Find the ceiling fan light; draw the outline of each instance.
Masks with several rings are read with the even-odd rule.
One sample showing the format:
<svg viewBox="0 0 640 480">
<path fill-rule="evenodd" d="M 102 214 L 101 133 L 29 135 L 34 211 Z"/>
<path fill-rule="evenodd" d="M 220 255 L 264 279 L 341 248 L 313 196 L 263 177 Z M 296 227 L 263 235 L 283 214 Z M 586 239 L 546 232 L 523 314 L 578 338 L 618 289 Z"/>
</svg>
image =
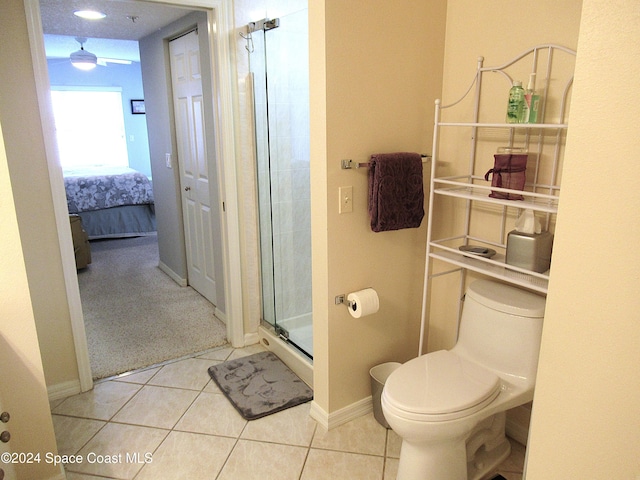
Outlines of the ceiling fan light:
<svg viewBox="0 0 640 480">
<path fill-rule="evenodd" d="M 91 20 L 96 20 L 101 19 L 106 17 L 106 14 L 103 13 L 98 11 L 90 10 L 78 10 L 80 11 L 75 11 L 74 14 L 75 15 L 81 18 Z"/>
<path fill-rule="evenodd" d="M 73 66 L 79 69 L 84 70 L 90 70 L 96 67 L 97 61 L 96 55 L 81 48 L 79 51 L 73 52 L 70 56 L 70 60 Z"/>
<path fill-rule="evenodd" d="M 84 71 L 89 71 L 95 68 L 97 66 L 96 65 L 88 63 L 73 63 L 72 65 L 76 68 L 77 68 Z"/>
<path fill-rule="evenodd" d="M 102 65 L 103 64 L 111 63 L 125 65 L 131 65 L 133 61 L 129 60 L 122 59 L 106 58 L 102 58 L 102 57 L 98 59 L 98 64 Z"/>
</svg>

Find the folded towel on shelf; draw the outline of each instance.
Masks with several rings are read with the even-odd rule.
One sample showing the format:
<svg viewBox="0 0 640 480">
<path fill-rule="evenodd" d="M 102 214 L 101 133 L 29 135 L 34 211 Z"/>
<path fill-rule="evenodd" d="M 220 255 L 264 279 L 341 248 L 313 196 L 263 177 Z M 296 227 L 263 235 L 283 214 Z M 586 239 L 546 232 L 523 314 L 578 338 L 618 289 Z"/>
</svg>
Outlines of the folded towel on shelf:
<svg viewBox="0 0 640 480">
<path fill-rule="evenodd" d="M 368 207 L 372 231 L 377 232 L 419 227 L 424 216 L 423 168 L 421 155 L 417 153 L 400 153 L 380 154 L 372 155 L 369 163 L 368 182 L 369 188 Z"/>
</svg>

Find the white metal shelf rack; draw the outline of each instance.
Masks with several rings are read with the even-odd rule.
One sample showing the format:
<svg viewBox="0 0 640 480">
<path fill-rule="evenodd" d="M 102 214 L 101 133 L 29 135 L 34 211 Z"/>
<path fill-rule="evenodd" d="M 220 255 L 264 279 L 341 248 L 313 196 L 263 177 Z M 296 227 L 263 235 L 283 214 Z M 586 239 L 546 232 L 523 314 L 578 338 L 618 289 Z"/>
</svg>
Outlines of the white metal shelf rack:
<svg viewBox="0 0 640 480">
<path fill-rule="evenodd" d="M 460 272 L 460 298 L 463 292 L 466 272 L 471 271 L 535 291 L 546 294 L 549 276 L 549 272 L 540 273 L 505 264 L 508 208 L 529 209 L 543 214 L 546 218 L 545 230 L 549 228 L 552 216 L 557 213 L 560 192 L 559 177 L 564 137 L 568 128 L 567 113 L 569 92 L 573 81 L 573 68 L 576 52 L 560 45 L 546 44 L 533 47 L 500 66 L 483 67 L 484 58 L 479 56 L 475 76 L 466 93 L 456 102 L 443 106 L 440 100 L 436 100 L 427 237 L 427 245 L 419 354 L 423 354 L 423 343 L 431 281 L 437 276 Z M 541 97 L 541 105 L 538 117 L 543 123 L 531 124 L 509 124 L 498 121 L 479 121 L 486 73 L 497 73 L 503 81 L 505 96 L 514 81 L 510 72 L 517 71 L 522 75 L 522 67 L 526 61 L 532 62 L 527 73 L 537 73 L 537 90 Z M 479 155 L 479 132 L 496 130 L 508 133 L 508 147 L 520 146 L 526 148 L 534 170 L 523 192 L 492 187 L 476 169 Z M 440 157 L 439 150 L 442 130 L 456 128 L 470 141 L 468 174 L 438 178 L 437 171 Z M 433 238 L 434 209 L 438 207 L 438 200 L 447 196 L 465 203 L 465 222 L 459 234 L 445 238 Z M 471 231 L 471 220 L 474 213 L 473 206 L 480 203 L 502 208 L 502 223 L 498 240 L 474 236 Z M 441 121 L 443 111 L 447 109 L 455 119 L 454 109 L 466 99 L 472 102 L 472 112 L 470 121 L 457 122 Z M 488 258 L 461 251 L 458 247 L 471 244 L 479 244 L 497 250 L 496 256 Z M 521 194 L 524 200 L 506 200 L 489 197 L 491 190 Z M 553 66 L 563 61 L 570 66 L 565 82 L 557 78 Z M 544 183 L 539 180 L 539 164 L 542 158 L 549 163 Z M 434 260 L 454 267 L 447 271 L 432 273 Z M 497 103 L 506 107 L 506 97 L 491 99 Z M 545 122 L 548 117 L 554 117 L 552 121 Z"/>
</svg>

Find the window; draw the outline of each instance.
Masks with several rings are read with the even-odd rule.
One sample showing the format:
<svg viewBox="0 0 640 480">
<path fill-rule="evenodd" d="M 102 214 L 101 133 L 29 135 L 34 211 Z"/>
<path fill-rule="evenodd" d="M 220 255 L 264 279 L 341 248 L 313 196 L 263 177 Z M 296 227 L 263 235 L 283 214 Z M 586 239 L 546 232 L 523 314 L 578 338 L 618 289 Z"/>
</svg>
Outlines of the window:
<svg viewBox="0 0 640 480">
<path fill-rule="evenodd" d="M 75 168 L 83 166 L 129 166 L 125 133 L 121 89 L 109 89 L 103 88 L 95 89 L 83 87 L 52 87 L 51 94 L 60 160 L 63 168 Z"/>
</svg>

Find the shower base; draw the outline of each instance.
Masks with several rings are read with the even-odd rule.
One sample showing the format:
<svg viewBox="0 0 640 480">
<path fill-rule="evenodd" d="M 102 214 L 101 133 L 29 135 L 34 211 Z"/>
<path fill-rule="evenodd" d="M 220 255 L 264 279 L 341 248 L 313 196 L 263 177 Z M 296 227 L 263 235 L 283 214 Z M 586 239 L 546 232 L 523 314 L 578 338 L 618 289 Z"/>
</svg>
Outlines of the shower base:
<svg viewBox="0 0 640 480">
<path fill-rule="evenodd" d="M 306 383 L 313 388 L 313 366 L 311 360 L 305 355 L 297 349 L 284 341 L 277 336 L 271 327 L 267 326 L 260 326 L 258 331 L 260 343 L 266 348 L 275 354 L 293 371 Z"/>
</svg>

